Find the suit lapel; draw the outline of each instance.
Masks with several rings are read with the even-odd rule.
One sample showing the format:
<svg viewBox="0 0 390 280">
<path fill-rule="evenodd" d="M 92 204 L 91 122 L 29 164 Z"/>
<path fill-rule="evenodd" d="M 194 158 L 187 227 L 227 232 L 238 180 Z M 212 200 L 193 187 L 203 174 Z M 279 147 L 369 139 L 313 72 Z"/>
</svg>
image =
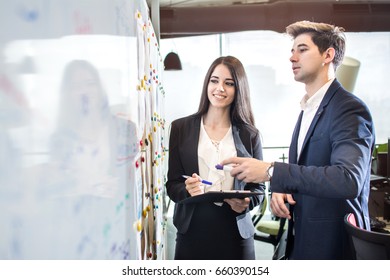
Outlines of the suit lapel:
<svg viewBox="0 0 390 280">
<path fill-rule="evenodd" d="M 303 110 L 302 109 L 299 116 L 293 133 L 289 151 L 289 162 L 292 163 L 296 163 L 297 161 L 297 147 L 298 139 L 301 123 L 302 118 L 303 114 Z"/>
<path fill-rule="evenodd" d="M 314 117 L 312 123 L 311 123 L 306 135 L 301 149 L 301 153 L 303 152 L 318 122 L 326 107 L 336 92 L 341 86 L 341 84 L 335 79 L 328 89 L 323 99 L 320 104 L 315 116 Z M 298 132 L 299 134 L 299 129 Z"/>
<path fill-rule="evenodd" d="M 306 134 L 303 144 L 302 143 L 301 153 L 301 155 L 303 151 L 311 136 L 312 135 L 318 121 L 323 111 L 324 110 L 322 105 L 320 105 L 317 111 L 315 116 L 314 117 Z"/>
<path fill-rule="evenodd" d="M 192 132 L 189 136 L 190 141 L 187 142 L 188 144 L 186 148 L 188 155 L 186 158 L 187 164 L 186 164 L 190 171 L 191 170 L 195 170 L 197 174 L 199 174 L 198 155 L 198 149 L 200 130 L 200 121 L 201 121 L 200 117 L 198 118 L 194 118 L 192 124 L 193 125 L 189 126 L 194 128 L 190 130 Z"/>
</svg>

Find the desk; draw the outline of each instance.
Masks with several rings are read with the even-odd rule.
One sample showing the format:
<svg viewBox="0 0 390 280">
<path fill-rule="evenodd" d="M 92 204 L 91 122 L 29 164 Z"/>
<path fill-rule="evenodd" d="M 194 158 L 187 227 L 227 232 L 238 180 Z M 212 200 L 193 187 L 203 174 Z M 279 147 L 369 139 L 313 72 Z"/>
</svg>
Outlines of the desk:
<svg viewBox="0 0 390 280">
<path fill-rule="evenodd" d="M 370 216 L 373 217 L 383 217 L 384 215 L 385 194 L 386 192 L 390 194 L 390 182 L 387 180 L 374 180 L 370 182 L 370 186 L 369 207 Z"/>
<path fill-rule="evenodd" d="M 386 227 L 383 229 L 390 231 L 390 220 L 384 220 L 383 217 L 377 217 L 378 220 L 382 222 L 386 223 Z"/>
</svg>

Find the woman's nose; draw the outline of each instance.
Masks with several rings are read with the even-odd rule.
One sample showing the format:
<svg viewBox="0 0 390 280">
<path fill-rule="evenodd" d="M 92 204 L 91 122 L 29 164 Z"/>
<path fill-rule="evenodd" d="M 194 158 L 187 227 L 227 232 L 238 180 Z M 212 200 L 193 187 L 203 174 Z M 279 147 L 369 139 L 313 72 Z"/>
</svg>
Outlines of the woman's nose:
<svg viewBox="0 0 390 280">
<path fill-rule="evenodd" d="M 224 89 L 223 84 L 220 84 L 218 88 L 218 89 L 220 92 L 224 92 Z"/>
</svg>

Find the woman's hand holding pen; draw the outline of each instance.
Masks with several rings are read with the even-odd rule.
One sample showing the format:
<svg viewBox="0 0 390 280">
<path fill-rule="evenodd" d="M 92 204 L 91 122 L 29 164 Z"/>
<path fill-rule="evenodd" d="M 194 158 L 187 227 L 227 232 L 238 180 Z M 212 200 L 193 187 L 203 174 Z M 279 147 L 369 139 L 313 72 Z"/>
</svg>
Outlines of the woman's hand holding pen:
<svg viewBox="0 0 390 280">
<path fill-rule="evenodd" d="M 192 197 L 193 196 L 199 195 L 204 193 L 204 185 L 203 185 L 201 177 L 199 177 L 195 172 L 194 174 L 193 172 L 192 177 L 188 177 L 185 181 L 186 187 L 186 189 Z"/>
<path fill-rule="evenodd" d="M 225 202 L 231 206 L 232 210 L 238 213 L 242 213 L 249 205 L 250 201 L 250 199 L 246 197 L 247 198 L 242 199 L 234 198 L 228 199 L 224 199 L 224 203 Z"/>
</svg>

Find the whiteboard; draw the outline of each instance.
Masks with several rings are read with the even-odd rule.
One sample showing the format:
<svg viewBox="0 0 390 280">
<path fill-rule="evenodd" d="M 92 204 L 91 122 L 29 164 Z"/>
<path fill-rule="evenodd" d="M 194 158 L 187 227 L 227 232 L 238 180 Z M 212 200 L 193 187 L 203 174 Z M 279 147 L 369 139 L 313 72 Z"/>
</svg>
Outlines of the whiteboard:
<svg viewBox="0 0 390 280">
<path fill-rule="evenodd" d="M 137 14 L 146 21 L 149 15 L 145 1 L 121 0 L 15 0 L 0 2 L 0 127 L 0 259 L 137 259 L 144 258 L 140 242 L 142 229 L 134 227 L 139 223 L 142 210 L 142 172 L 136 168 L 141 156 L 140 141 L 144 133 L 144 110 L 140 105 L 144 104 L 136 88 L 139 83 L 139 37 L 137 33 Z"/>
</svg>

